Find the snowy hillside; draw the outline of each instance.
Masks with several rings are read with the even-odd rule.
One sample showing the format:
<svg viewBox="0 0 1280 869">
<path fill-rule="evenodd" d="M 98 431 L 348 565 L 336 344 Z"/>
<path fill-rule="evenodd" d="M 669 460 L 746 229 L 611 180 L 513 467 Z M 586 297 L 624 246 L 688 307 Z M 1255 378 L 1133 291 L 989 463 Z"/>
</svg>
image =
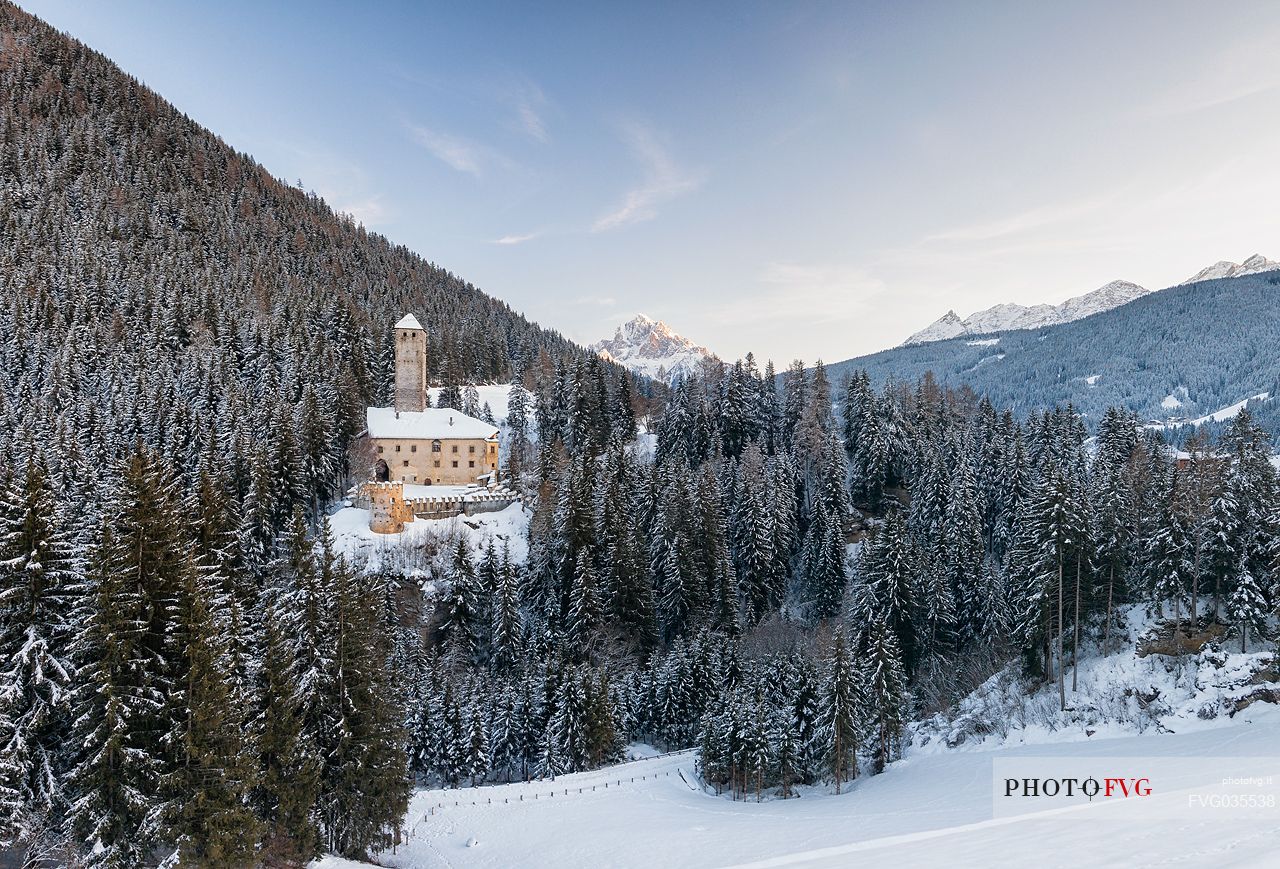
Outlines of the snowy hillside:
<svg viewBox="0 0 1280 869">
<path fill-rule="evenodd" d="M 858 778 L 839 796 L 829 784 L 798 788 L 799 798 L 732 801 L 701 786 L 695 752 L 685 751 L 541 781 L 475 788 L 421 790 L 413 797 L 405 824 L 410 839 L 393 853 L 378 856 L 387 867 L 576 867 L 847 866 L 853 861 L 871 866 L 1019 865 L 1028 851 L 1060 855 L 1049 866 L 1096 865 L 1078 858 L 1079 821 L 1112 818 L 1124 808 L 1100 803 L 1053 810 L 1017 806 L 1015 815 L 996 802 L 995 768 L 1027 761 L 1069 771 L 1101 758 L 1100 769 L 1139 761 L 1150 778 L 1156 802 L 1143 808 L 1141 821 L 1109 826 L 1109 852 L 1141 853 L 1149 865 L 1180 857 L 1195 866 L 1220 849 L 1229 849 L 1239 866 L 1253 866 L 1280 843 L 1280 826 L 1218 814 L 1190 812 L 1187 794 L 1219 792 L 1223 776 L 1280 775 L 1280 712 L 1272 652 L 1253 648 L 1242 654 L 1232 641 L 1180 657 L 1155 653 L 1154 622 L 1143 606 L 1123 610 L 1111 655 L 1092 653 L 1082 660 L 1078 692 L 1070 693 L 1067 712 L 1059 711 L 1056 685 L 1046 685 L 1028 695 L 1013 666 L 988 680 L 950 712 L 912 725 L 905 755 L 880 776 Z M 328 857 L 312 869 L 351 869 L 367 865 Z"/>
<path fill-rule="evenodd" d="M 1280 271 L 1263 273 L 1189 283 L 1149 293 L 1132 302 L 1086 318 L 1045 328 L 1000 333 L 997 344 L 966 336 L 909 345 L 827 365 L 827 375 L 837 382 L 851 370 L 865 370 L 874 382 L 912 381 L 929 372 L 944 386 L 967 386 L 1018 413 L 1071 403 L 1092 422 L 1110 405 L 1136 411 L 1145 420 L 1190 431 L 1192 422 L 1214 434 L 1236 404 L 1255 395 L 1275 394 L 1280 372 Z M 1256 418 L 1271 432 L 1280 432 L 1280 402 L 1254 401 Z"/>
<path fill-rule="evenodd" d="M 1029 307 L 1013 303 L 1005 303 L 977 312 L 962 320 L 954 311 L 950 311 L 929 326 L 905 339 L 904 345 L 918 344 L 969 335 L 982 335 L 1020 329 L 1030 329 L 1070 322 L 1123 305 L 1150 292 L 1141 286 L 1122 280 L 1116 280 L 1089 293 L 1074 297 L 1058 305 L 1040 304 Z"/>
<path fill-rule="evenodd" d="M 1092 643 L 1082 656 L 1074 692 L 1070 664 L 1065 675 L 1067 709 L 1060 710 L 1057 683 L 1042 684 L 1030 693 L 1016 663 L 991 677 L 950 711 L 910 725 L 908 756 L 955 750 L 992 750 L 1006 746 L 1085 741 L 1146 733 L 1181 733 L 1218 728 L 1259 715 L 1280 719 L 1280 692 L 1272 643 L 1254 644 L 1241 653 L 1237 641 L 1222 638 L 1177 657 L 1156 652 L 1169 650 L 1145 606 L 1132 606 L 1118 613 L 1118 630 L 1110 654 L 1102 655 Z"/>
<path fill-rule="evenodd" d="M 438 866 L 502 869 L 515 866 L 564 869 L 747 866 L 850 867 L 1023 866 L 1028 854 L 1038 854 L 1037 865 L 1071 867 L 1111 864 L 1082 856 L 1081 821 L 1108 819 L 1111 806 L 1087 806 L 1063 817 L 1062 810 L 1033 812 L 1010 817 L 993 817 L 993 762 L 1034 756 L 1076 765 L 1083 759 L 1175 758 L 1189 770 L 1155 796 L 1183 806 L 1190 789 L 1214 790 L 1223 774 L 1280 775 L 1274 748 L 1280 739 L 1280 718 L 1271 706 L 1255 715 L 1256 721 L 1193 733 L 1149 734 L 1071 744 L 1004 748 L 990 752 L 954 752 L 905 758 L 877 777 L 859 779 L 841 796 L 813 791 L 787 801 L 731 802 L 698 789 L 694 756 L 684 753 L 538 782 L 473 789 L 417 792 L 405 823 L 410 838 L 393 853 L 379 854 L 379 865 L 415 869 Z M 1141 855 L 1146 866 L 1178 861 L 1190 866 L 1206 865 L 1229 853 L 1234 866 L 1266 866 L 1280 844 L 1280 826 L 1207 813 L 1201 819 L 1173 818 L 1107 825 L 1106 854 Z M 368 864 L 328 857 L 313 864 L 313 869 L 356 869 Z M 1187 757 L 1221 757 L 1207 765 L 1184 763 Z"/>
<path fill-rule="evenodd" d="M 687 376 L 696 371 L 703 360 L 716 358 L 712 352 L 673 331 L 667 324 L 651 319 L 641 313 L 617 328 L 613 339 L 598 342 L 590 348 L 605 358 L 623 365 L 629 369 L 654 379 L 668 381 Z"/>
</svg>

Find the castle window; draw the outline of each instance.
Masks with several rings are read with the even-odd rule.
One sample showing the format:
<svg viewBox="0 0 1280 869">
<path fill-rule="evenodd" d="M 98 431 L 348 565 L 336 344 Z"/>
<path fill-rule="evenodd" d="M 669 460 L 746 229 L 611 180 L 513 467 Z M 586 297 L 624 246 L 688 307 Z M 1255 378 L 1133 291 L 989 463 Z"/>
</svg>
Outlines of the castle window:
<svg viewBox="0 0 1280 869">
<path fill-rule="evenodd" d="M 473 445 L 469 446 L 469 450 L 470 454 L 475 452 L 475 447 L 476 446 Z"/>
<path fill-rule="evenodd" d="M 459 452 L 459 448 L 457 445 L 453 445 L 452 448 L 452 452 L 456 454 L 457 453 Z"/>
<path fill-rule="evenodd" d="M 438 440 L 433 440 L 432 445 L 432 452 L 437 453 L 441 452 L 441 442 Z"/>
<path fill-rule="evenodd" d="M 412 453 L 416 453 L 416 444 L 412 445 L 411 446 L 411 451 Z"/>
<path fill-rule="evenodd" d="M 437 468 L 441 466 L 441 461 L 438 459 L 434 461 L 434 467 L 438 467 Z"/>
<path fill-rule="evenodd" d="M 469 461 L 469 467 L 474 468 L 475 466 L 475 462 L 473 461 Z"/>
<path fill-rule="evenodd" d="M 403 466 L 407 468 L 408 466 L 409 468 L 409 462 L 410 461 L 406 460 L 403 462 Z"/>
<path fill-rule="evenodd" d="M 397 444 L 395 447 L 395 450 L 397 453 L 401 451 L 401 445 Z"/>
<path fill-rule="evenodd" d="M 452 467 L 457 468 L 458 466 L 458 462 L 459 461 L 455 460 L 452 463 Z"/>
</svg>

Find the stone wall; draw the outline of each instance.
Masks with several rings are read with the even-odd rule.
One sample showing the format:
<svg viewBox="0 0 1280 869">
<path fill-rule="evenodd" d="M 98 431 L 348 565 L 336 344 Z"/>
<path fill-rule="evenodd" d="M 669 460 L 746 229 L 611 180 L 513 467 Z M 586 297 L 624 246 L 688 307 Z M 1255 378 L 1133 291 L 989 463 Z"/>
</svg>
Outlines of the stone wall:
<svg viewBox="0 0 1280 869">
<path fill-rule="evenodd" d="M 373 460 L 380 458 L 387 462 L 391 480 L 428 485 L 467 485 L 475 482 L 477 477 L 497 471 L 499 463 L 498 442 L 480 438 L 459 438 L 439 439 L 440 452 L 433 452 L 434 440 L 426 439 L 369 438 Z"/>
<path fill-rule="evenodd" d="M 405 523 L 413 521 L 414 515 L 409 503 L 405 499 L 403 493 L 403 484 L 399 482 L 367 483 L 362 490 L 363 497 L 367 498 L 370 512 L 370 529 L 376 533 L 399 533 L 403 531 Z"/>
<path fill-rule="evenodd" d="M 470 493 L 466 495 L 444 498 L 404 498 L 403 483 L 396 481 L 383 483 L 371 482 L 362 485 L 359 498 L 370 509 L 370 530 L 383 534 L 402 533 L 405 525 L 416 518 L 431 519 L 443 519 L 457 516 L 499 511 L 520 500 L 519 495 L 505 487 L 492 491 Z"/>
<path fill-rule="evenodd" d="M 422 329 L 400 328 L 395 331 L 395 388 L 394 405 L 396 410 L 420 412 L 425 409 L 427 396 L 427 357 L 426 334 Z"/>
</svg>

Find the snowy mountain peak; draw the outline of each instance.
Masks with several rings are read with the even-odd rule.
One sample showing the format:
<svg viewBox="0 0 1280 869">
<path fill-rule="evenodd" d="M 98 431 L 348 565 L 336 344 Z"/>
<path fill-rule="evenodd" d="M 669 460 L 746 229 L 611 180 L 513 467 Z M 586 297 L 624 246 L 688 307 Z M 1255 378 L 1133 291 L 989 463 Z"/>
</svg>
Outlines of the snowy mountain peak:
<svg viewBox="0 0 1280 869">
<path fill-rule="evenodd" d="M 968 332 L 964 322 L 954 310 L 949 310 L 946 314 L 922 330 L 914 334 L 903 343 L 909 344 L 923 343 L 957 337 Z"/>
<path fill-rule="evenodd" d="M 651 378 L 669 381 L 695 372 L 702 360 L 716 358 L 712 352 L 675 332 L 665 323 L 642 314 L 638 314 L 617 328 L 613 339 L 598 342 L 590 347 L 601 356 Z"/>
<path fill-rule="evenodd" d="M 1199 271 L 1179 285 L 1183 285 L 1217 279 L 1235 277 L 1280 269 L 1280 261 L 1273 261 L 1260 254 L 1253 254 L 1239 264 L 1229 261 L 1220 261 Z"/>
<path fill-rule="evenodd" d="M 1148 293 L 1147 289 L 1128 281 L 1115 280 L 1089 293 L 1068 299 L 1059 305 L 1040 304 L 1027 307 L 1014 303 L 1003 303 L 975 313 L 962 321 L 952 310 L 924 329 L 910 336 L 903 344 L 907 345 L 923 343 L 968 335 L 981 335 L 1021 329 L 1029 329 L 1069 322 L 1120 306 Z"/>
</svg>

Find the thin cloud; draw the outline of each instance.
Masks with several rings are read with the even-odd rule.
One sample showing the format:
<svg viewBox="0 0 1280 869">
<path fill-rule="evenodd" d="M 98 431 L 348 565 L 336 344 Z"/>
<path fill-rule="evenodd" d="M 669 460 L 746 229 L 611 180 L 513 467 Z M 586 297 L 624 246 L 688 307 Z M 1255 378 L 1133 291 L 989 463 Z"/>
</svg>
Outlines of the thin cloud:
<svg viewBox="0 0 1280 869">
<path fill-rule="evenodd" d="M 334 152 L 323 149 L 285 145 L 292 160 L 292 170 L 289 174 L 300 177 L 299 187 L 311 188 L 337 212 L 348 215 L 353 220 L 369 228 L 383 223 L 389 218 L 391 211 L 381 193 L 376 192 L 368 173 L 363 166 Z"/>
<path fill-rule="evenodd" d="M 435 131 L 421 125 L 409 124 L 409 129 L 415 140 L 438 159 L 457 171 L 481 177 L 482 148 L 463 139 Z"/>
<path fill-rule="evenodd" d="M 367 227 L 377 226 L 387 218 L 388 211 L 380 196 L 376 196 L 361 200 L 348 202 L 338 198 L 331 199 L 325 195 L 326 200 L 331 202 L 335 210 L 351 217 L 354 221 Z"/>
<path fill-rule="evenodd" d="M 1277 34 L 1271 33 L 1260 38 L 1257 34 L 1238 41 L 1208 59 L 1185 80 L 1163 94 L 1148 107 L 1148 113 L 1157 116 L 1174 116 L 1193 113 L 1228 104 L 1280 88 L 1280 58 L 1275 49 Z"/>
<path fill-rule="evenodd" d="M 652 219 L 657 216 L 659 205 L 697 189 L 702 183 L 701 177 L 678 166 L 651 130 L 641 125 L 633 124 L 624 129 L 623 136 L 636 159 L 644 166 L 644 181 L 626 193 L 618 206 L 597 218 L 592 227 L 592 232 L 601 232 Z"/>
<path fill-rule="evenodd" d="M 984 242 L 1016 235 L 1094 214 L 1114 203 L 1117 198 L 1116 194 L 1106 194 L 1102 196 L 1054 205 L 1037 207 L 1006 217 L 951 228 L 928 236 L 925 242 Z"/>
<path fill-rule="evenodd" d="M 536 233 L 506 235 L 492 241 L 491 243 L 499 245 L 518 245 L 530 241 L 539 237 L 540 233 Z"/>
<path fill-rule="evenodd" d="M 758 278 L 760 289 L 713 313 L 713 318 L 725 325 L 739 325 L 783 321 L 812 322 L 813 311 L 821 309 L 824 321 L 843 321 L 866 314 L 887 291 L 883 281 L 861 268 L 843 265 L 774 262 L 767 265 Z"/>
<path fill-rule="evenodd" d="M 606 307 L 615 306 L 617 302 L 616 298 L 611 296 L 580 296 L 574 300 L 574 304 L 582 306 L 593 306 Z"/>
<path fill-rule="evenodd" d="M 547 102 L 546 96 L 540 87 L 533 83 L 526 81 L 514 89 L 510 96 L 515 105 L 517 128 L 522 132 L 539 143 L 546 144 L 550 142 L 550 134 L 542 114 Z"/>
<path fill-rule="evenodd" d="M 544 121 L 534 108 L 526 103 L 518 106 L 518 114 L 524 130 L 533 138 L 540 142 L 545 143 L 549 142 L 549 136 Z"/>
</svg>

